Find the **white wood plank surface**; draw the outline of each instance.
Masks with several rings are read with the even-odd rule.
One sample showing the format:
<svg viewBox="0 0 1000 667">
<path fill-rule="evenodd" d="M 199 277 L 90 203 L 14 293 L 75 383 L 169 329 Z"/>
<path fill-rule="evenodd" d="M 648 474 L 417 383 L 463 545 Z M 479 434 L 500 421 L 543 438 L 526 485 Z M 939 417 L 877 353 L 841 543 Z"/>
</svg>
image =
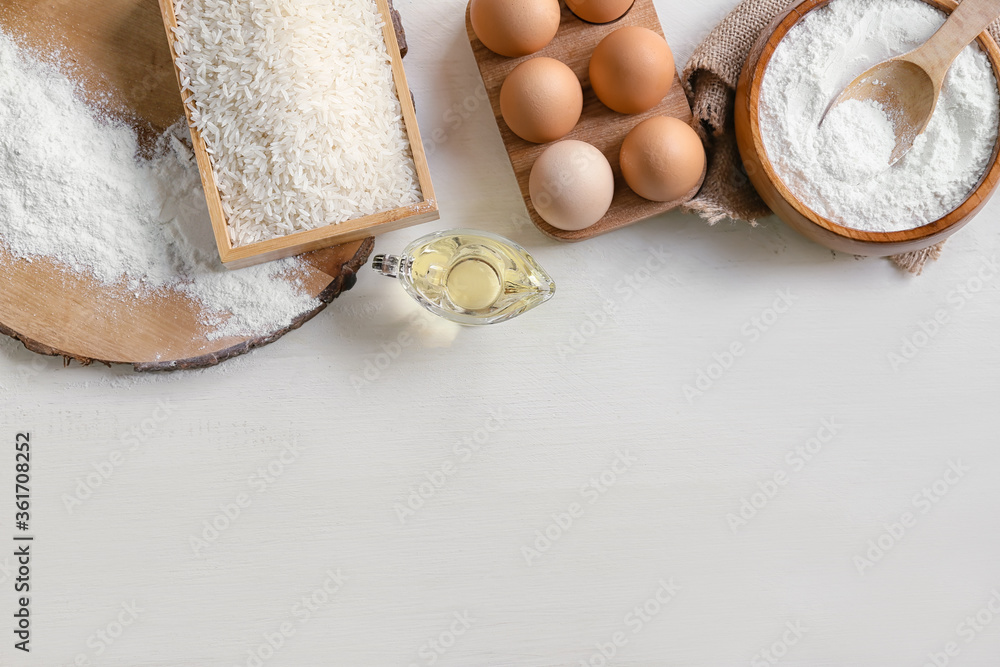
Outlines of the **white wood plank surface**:
<svg viewBox="0 0 1000 667">
<path fill-rule="evenodd" d="M 1000 660 L 999 410 L 1000 202 L 993 203 L 919 279 L 902 275 L 885 261 L 832 255 L 773 220 L 756 229 L 673 214 L 572 247 L 548 240 L 528 222 L 465 37 L 463 0 L 399 0 L 412 50 L 406 61 L 443 213 L 441 222 L 380 238 L 377 251 L 391 252 L 431 230 L 465 225 L 504 234 L 527 246 L 559 283 L 555 300 L 507 326 L 466 330 L 425 317 L 392 282 L 371 273 L 310 326 L 242 360 L 205 372 L 147 378 L 119 369 L 68 367 L 4 342 L 0 355 L 2 398 L 0 540 L 11 539 L 14 435 L 28 429 L 33 440 L 32 653 L 13 650 L 14 546 L 0 550 L 0 665 L 241 666 L 741 666 L 995 666 Z M 679 63 L 731 3 L 677 3 L 656 3 Z M 702 372 L 701 395 L 684 396 Z"/>
</svg>

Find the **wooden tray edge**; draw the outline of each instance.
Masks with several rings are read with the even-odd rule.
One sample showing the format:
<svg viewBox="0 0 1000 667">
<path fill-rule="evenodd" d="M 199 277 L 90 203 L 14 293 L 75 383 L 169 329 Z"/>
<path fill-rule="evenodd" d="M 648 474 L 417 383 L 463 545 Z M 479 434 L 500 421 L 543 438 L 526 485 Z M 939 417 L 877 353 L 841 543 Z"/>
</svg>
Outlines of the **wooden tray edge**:
<svg viewBox="0 0 1000 667">
<path fill-rule="evenodd" d="M 543 220 L 536 219 L 536 214 L 529 215 L 535 226 L 547 236 L 556 240 L 569 243 L 576 243 L 605 235 L 627 227 L 679 209 L 694 199 L 702 188 L 707 177 L 708 168 L 707 161 L 701 176 L 695 186 L 680 198 L 671 202 L 666 202 L 663 209 L 644 218 L 637 218 L 621 225 L 594 230 L 588 228 L 573 231 L 561 230 L 551 226 Z M 533 207 L 530 207 L 528 212 L 533 214 Z"/>
<path fill-rule="evenodd" d="M 320 313 L 342 293 L 353 288 L 357 281 L 356 273 L 367 261 L 374 249 L 374 238 L 368 238 L 361 242 L 352 258 L 342 264 L 340 273 L 318 297 L 321 303 L 316 309 L 298 316 L 288 327 L 261 337 L 247 340 L 237 345 L 193 358 L 160 362 L 133 362 L 90 358 L 63 351 L 36 341 L 0 323 L 0 333 L 22 343 L 28 351 L 45 356 L 61 356 L 65 365 L 75 361 L 86 367 L 96 363 L 110 367 L 114 365 L 131 365 L 135 371 L 145 373 L 203 369 L 211 367 L 272 343 L 304 325 Z"/>
</svg>

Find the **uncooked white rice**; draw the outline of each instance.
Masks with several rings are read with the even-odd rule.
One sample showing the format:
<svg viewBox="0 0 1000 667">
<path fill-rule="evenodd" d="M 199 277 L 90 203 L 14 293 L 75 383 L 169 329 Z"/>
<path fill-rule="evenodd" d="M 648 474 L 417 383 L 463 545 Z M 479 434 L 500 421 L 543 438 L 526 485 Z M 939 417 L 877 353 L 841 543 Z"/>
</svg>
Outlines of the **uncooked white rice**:
<svg viewBox="0 0 1000 667">
<path fill-rule="evenodd" d="M 188 104 L 193 123 L 206 141 L 234 245 L 240 246 L 420 202 L 420 190 L 391 72 L 391 62 L 382 33 L 383 23 L 373 0 L 173 0 L 178 26 L 174 31 L 182 87 L 190 93 Z"/>
</svg>

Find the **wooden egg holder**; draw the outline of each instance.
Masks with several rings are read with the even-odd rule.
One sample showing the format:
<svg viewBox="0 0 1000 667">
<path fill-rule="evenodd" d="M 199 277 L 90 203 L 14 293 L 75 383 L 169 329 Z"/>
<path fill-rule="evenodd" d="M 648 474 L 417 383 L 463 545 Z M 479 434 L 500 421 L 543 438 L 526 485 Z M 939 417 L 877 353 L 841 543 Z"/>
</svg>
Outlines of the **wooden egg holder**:
<svg viewBox="0 0 1000 667">
<path fill-rule="evenodd" d="M 669 92 L 659 105 L 642 114 L 626 115 L 611 110 L 598 100 L 590 85 L 589 64 L 592 51 L 605 36 L 622 27 L 637 26 L 647 28 L 663 36 L 662 28 L 652 0 L 636 0 L 631 10 L 623 18 L 608 24 L 590 24 L 576 17 L 567 7 L 563 6 L 559 32 L 552 42 L 539 52 L 520 58 L 506 58 L 488 50 L 476 36 L 467 9 L 466 20 L 468 36 L 507 151 L 531 219 L 542 232 L 555 239 L 571 242 L 593 238 L 677 208 L 693 198 L 701 187 L 704 174 L 695 188 L 680 199 L 670 202 L 654 202 L 640 197 L 626 185 L 620 169 L 619 152 L 626 135 L 642 121 L 657 116 L 673 116 L 689 124 L 692 119 L 691 110 L 677 75 Z M 519 64 L 534 57 L 551 57 L 570 67 L 582 83 L 584 95 L 583 113 L 577 126 L 561 140 L 579 140 L 594 145 L 607 157 L 615 176 L 615 193 L 609 212 L 593 226 L 577 231 L 559 230 L 546 223 L 535 210 L 530 199 L 528 185 L 531 168 L 535 161 L 550 144 L 534 144 L 521 139 L 509 129 L 501 114 L 499 100 L 501 87 L 508 74 Z"/>
</svg>

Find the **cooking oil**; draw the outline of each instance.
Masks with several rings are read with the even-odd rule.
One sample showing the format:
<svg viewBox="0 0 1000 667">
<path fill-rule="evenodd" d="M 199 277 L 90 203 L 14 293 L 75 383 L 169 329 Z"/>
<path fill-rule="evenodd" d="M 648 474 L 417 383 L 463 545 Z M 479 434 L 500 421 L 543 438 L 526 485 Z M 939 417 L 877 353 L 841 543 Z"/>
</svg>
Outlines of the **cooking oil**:
<svg viewBox="0 0 1000 667">
<path fill-rule="evenodd" d="M 503 237 L 475 230 L 458 229 L 433 233 L 412 243 L 399 255 L 379 255 L 374 258 L 373 268 L 385 275 L 399 278 L 407 292 L 431 312 L 462 324 L 479 325 L 499 323 L 513 318 L 547 301 L 555 294 L 555 283 L 523 247 Z"/>
</svg>

